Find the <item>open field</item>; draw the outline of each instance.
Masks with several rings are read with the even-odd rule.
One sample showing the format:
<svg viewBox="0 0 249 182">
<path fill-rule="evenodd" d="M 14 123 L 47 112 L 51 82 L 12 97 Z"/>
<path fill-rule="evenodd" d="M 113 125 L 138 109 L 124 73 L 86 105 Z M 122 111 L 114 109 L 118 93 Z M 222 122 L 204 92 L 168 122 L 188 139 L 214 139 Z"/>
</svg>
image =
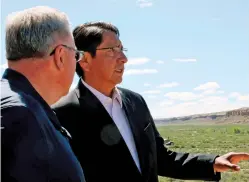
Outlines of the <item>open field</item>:
<svg viewBox="0 0 249 182">
<path fill-rule="evenodd" d="M 176 151 L 196 153 L 224 154 L 232 151 L 237 152 L 249 152 L 249 124 L 231 124 L 229 125 L 173 125 L 157 126 L 160 133 L 164 138 L 168 138 L 175 143 L 174 145 L 169 147 L 171 150 Z M 241 172 L 230 172 L 222 173 L 222 178 L 221 182 L 249 182 L 249 161 L 239 163 L 241 168 Z M 162 177 L 160 177 L 160 182 L 183 182 L 183 180 L 178 180 Z"/>
</svg>

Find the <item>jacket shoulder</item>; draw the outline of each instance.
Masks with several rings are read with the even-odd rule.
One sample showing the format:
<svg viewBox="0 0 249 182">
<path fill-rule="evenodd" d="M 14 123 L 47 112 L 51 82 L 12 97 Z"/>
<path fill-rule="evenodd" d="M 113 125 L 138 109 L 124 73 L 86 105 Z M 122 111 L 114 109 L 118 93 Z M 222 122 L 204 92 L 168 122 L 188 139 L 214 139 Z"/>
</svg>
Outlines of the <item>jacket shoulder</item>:
<svg viewBox="0 0 249 182">
<path fill-rule="evenodd" d="M 0 105 L 1 111 L 1 126 L 2 126 L 7 129 L 4 130 L 12 131 L 15 127 L 20 126 L 26 127 L 28 122 L 27 119 L 34 121 L 35 119 L 35 113 L 33 112 L 35 107 L 39 106 L 34 98 L 26 94 L 20 90 L 11 85 L 10 85 L 8 81 L 1 81 L 1 107 Z M 30 122 L 33 123 L 35 122 Z"/>
<path fill-rule="evenodd" d="M 123 95 L 125 97 L 133 99 L 138 99 L 144 102 L 144 99 L 142 95 L 138 93 L 128 89 L 120 87 L 118 87 L 119 92 L 120 90 L 121 95 Z"/>
<path fill-rule="evenodd" d="M 27 108 L 30 110 L 32 110 L 31 106 L 29 105 L 36 106 L 37 102 L 32 96 L 28 95 L 21 90 L 17 88 L 16 88 L 12 85 L 10 85 L 8 81 L 5 81 L 1 80 L 1 111 L 7 108 L 16 107 L 22 107 Z"/>
<path fill-rule="evenodd" d="M 78 105 L 79 101 L 76 93 L 76 90 L 75 89 L 71 91 L 66 95 L 60 98 L 57 102 L 52 105 L 51 106 L 51 107 L 55 112 L 61 109 L 71 107 Z"/>
</svg>

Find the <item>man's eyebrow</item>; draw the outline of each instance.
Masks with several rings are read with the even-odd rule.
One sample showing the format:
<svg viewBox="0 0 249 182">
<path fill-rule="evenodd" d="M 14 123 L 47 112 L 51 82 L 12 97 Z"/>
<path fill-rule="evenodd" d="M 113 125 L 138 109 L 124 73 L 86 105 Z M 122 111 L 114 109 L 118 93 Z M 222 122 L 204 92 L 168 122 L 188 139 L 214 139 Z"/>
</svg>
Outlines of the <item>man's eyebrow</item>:
<svg viewBox="0 0 249 182">
<path fill-rule="evenodd" d="M 119 42 L 119 43 L 114 46 L 116 47 L 123 47 L 122 43 Z"/>
<path fill-rule="evenodd" d="M 122 42 L 121 41 L 115 42 L 111 41 L 113 42 L 103 42 L 103 44 L 98 46 L 97 48 L 107 47 L 106 48 L 108 47 L 109 48 L 115 47 L 119 47 L 123 48 Z"/>
</svg>

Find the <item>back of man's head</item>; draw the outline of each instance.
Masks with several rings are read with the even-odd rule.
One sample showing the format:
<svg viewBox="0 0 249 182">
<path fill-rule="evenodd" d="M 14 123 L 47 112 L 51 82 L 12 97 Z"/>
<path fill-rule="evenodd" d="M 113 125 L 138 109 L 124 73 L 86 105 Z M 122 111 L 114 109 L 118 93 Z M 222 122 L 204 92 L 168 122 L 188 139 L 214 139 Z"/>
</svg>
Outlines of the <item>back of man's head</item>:
<svg viewBox="0 0 249 182">
<path fill-rule="evenodd" d="M 60 97 L 64 95 L 68 92 L 74 76 L 76 64 L 76 52 L 75 45 L 70 27 L 69 20 L 66 14 L 50 7 L 38 6 L 11 14 L 7 19 L 6 30 L 6 55 L 9 68 L 23 74 L 48 103 L 53 103 Z"/>
<path fill-rule="evenodd" d="M 30 58 L 40 58 L 48 54 L 49 49 L 54 45 L 57 37 L 62 37 L 66 34 L 70 34 L 70 29 L 69 22 L 67 16 L 63 13 L 55 9 L 49 7 L 43 6 L 39 6 L 31 8 L 25 10 L 13 13 L 8 16 L 6 26 L 6 54 L 7 60 L 12 61 L 16 61 L 21 59 Z"/>
</svg>

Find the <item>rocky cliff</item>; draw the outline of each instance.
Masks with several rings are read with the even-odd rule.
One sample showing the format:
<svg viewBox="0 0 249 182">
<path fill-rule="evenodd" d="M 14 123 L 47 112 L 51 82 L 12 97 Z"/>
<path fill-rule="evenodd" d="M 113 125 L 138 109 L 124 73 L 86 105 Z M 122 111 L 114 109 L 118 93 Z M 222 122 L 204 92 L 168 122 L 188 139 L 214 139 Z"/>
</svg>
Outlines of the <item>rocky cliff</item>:
<svg viewBox="0 0 249 182">
<path fill-rule="evenodd" d="M 242 108 L 228 111 L 214 113 L 202 114 L 188 116 L 180 117 L 167 118 L 159 119 L 155 119 L 156 124 L 199 124 L 197 123 L 204 124 L 227 124 L 231 123 L 229 124 L 235 123 L 233 124 L 240 123 L 248 123 L 249 125 L 249 107 L 244 107 L 246 108 Z"/>
<path fill-rule="evenodd" d="M 240 109 L 233 110 L 231 111 L 227 111 L 226 114 L 227 117 L 234 116 L 249 116 L 249 108 L 242 108 Z"/>
</svg>

